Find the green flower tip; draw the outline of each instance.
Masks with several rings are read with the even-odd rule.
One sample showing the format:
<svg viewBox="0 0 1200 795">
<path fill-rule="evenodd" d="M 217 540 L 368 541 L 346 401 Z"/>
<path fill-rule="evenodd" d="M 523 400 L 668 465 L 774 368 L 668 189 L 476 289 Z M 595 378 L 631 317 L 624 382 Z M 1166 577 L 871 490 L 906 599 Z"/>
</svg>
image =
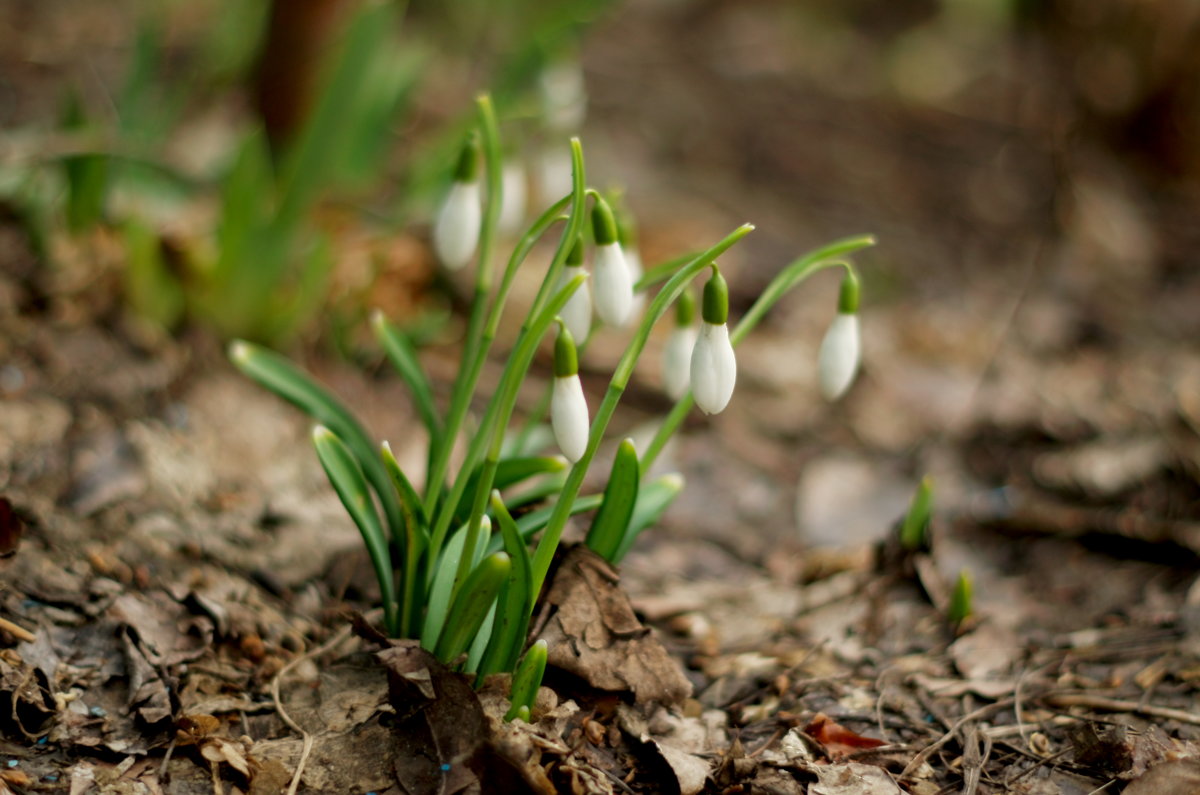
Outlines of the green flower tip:
<svg viewBox="0 0 1200 795">
<path fill-rule="evenodd" d="M 386 316 L 382 310 L 378 308 L 376 308 L 371 311 L 369 318 L 369 323 L 373 329 L 378 330 L 383 327 L 387 320 Z"/>
<path fill-rule="evenodd" d="M 694 321 L 696 312 L 696 304 L 694 294 L 690 288 L 686 287 L 680 294 L 675 305 L 675 322 L 677 327 L 687 327 L 692 325 Z"/>
<path fill-rule="evenodd" d="M 838 311 L 843 314 L 854 314 L 858 311 L 860 296 L 860 290 L 859 281 L 856 275 L 852 272 L 848 272 L 841 285 L 839 294 Z"/>
<path fill-rule="evenodd" d="M 581 266 L 583 262 L 583 244 L 582 235 L 577 235 L 575 240 L 568 254 L 564 264 L 571 266 Z"/>
<path fill-rule="evenodd" d="M 677 493 L 682 491 L 685 485 L 685 480 L 681 473 L 669 473 L 660 477 L 659 481 L 663 486 L 672 490 Z"/>
<path fill-rule="evenodd" d="M 960 571 L 952 593 L 948 619 L 955 624 L 960 624 L 973 614 L 973 586 L 970 572 L 965 568 Z"/>
<path fill-rule="evenodd" d="M 593 232 L 596 246 L 609 245 L 618 241 L 618 234 L 616 221 L 611 208 L 606 200 L 597 194 L 592 211 Z"/>
<path fill-rule="evenodd" d="M 555 344 L 554 357 L 554 373 L 556 377 L 564 377 L 578 375 L 578 356 L 573 337 L 562 318 L 555 318 L 560 328 Z"/>
<path fill-rule="evenodd" d="M 478 173 L 478 163 L 479 143 L 477 133 L 472 132 L 467 138 L 460 153 L 454 174 L 455 181 L 468 183 L 475 181 Z"/>
<path fill-rule="evenodd" d="M 728 288 L 727 283 L 714 262 L 712 268 L 712 274 L 703 291 L 702 318 L 704 322 L 714 325 L 726 324 L 728 317 Z"/>
<path fill-rule="evenodd" d="M 318 424 L 313 427 L 312 432 L 312 436 L 314 443 L 323 442 L 335 437 L 335 435 L 330 429 L 323 425 Z"/>
</svg>

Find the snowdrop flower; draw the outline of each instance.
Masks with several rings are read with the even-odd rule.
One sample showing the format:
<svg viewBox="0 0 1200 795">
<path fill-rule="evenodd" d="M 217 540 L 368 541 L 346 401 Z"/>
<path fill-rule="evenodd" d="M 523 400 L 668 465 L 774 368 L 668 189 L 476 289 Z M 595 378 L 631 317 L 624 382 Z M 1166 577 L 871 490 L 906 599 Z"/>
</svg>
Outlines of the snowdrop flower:
<svg viewBox="0 0 1200 795">
<path fill-rule="evenodd" d="M 557 443 L 564 457 L 573 463 L 581 459 L 587 448 L 590 424 L 587 405 L 578 373 L 577 353 L 571 333 L 560 317 L 554 355 L 554 381 L 550 405 L 551 426 Z"/>
<path fill-rule="evenodd" d="M 707 414 L 720 413 L 730 401 L 736 380 L 736 362 L 727 327 L 728 305 L 728 286 L 714 262 L 712 269 L 712 275 L 704 288 L 702 304 L 702 321 L 698 338 L 692 351 L 690 373 L 691 386 L 696 405 Z"/>
<path fill-rule="evenodd" d="M 842 283 L 839 298 L 838 313 L 828 330 L 820 346 L 818 358 L 818 380 L 821 394 L 827 401 L 836 401 L 850 388 L 859 367 L 861 354 L 859 323 L 857 313 L 859 298 L 859 286 L 857 278 L 849 273 Z"/>
<path fill-rule="evenodd" d="M 695 309 L 695 301 L 690 289 L 685 289 L 678 298 L 675 307 L 675 324 L 665 346 L 663 357 L 663 380 L 666 393 L 673 400 L 677 400 L 685 394 L 690 384 L 690 363 L 697 336 L 697 330 L 694 323 Z"/>
<path fill-rule="evenodd" d="M 601 321 L 612 327 L 623 327 L 631 317 L 633 305 L 633 284 L 626 260 L 618 240 L 616 223 L 611 208 L 603 198 L 597 197 L 592 211 L 593 229 L 596 248 L 593 263 L 595 289 L 594 293 L 595 309 Z"/>
<path fill-rule="evenodd" d="M 506 161 L 502 170 L 502 200 L 500 213 L 497 225 L 501 232 L 509 235 L 517 233 L 525 219 L 527 207 L 526 173 L 523 166 L 517 159 Z"/>
<path fill-rule="evenodd" d="M 573 340 L 585 341 L 590 333 L 592 318 L 592 304 L 588 281 L 585 281 L 573 294 L 561 311 L 560 315 L 570 332 Z M 586 274 L 582 264 L 583 258 L 583 248 L 581 237 L 575 243 L 568 255 L 556 289 L 559 289 L 581 273 Z"/>
<path fill-rule="evenodd" d="M 464 146 L 455 172 L 454 181 L 437 217 L 433 231 L 434 250 L 439 260 L 449 269 L 458 270 L 465 266 L 472 258 L 478 243 L 482 219 L 482 190 L 478 174 L 478 144 L 473 135 Z"/>
</svg>

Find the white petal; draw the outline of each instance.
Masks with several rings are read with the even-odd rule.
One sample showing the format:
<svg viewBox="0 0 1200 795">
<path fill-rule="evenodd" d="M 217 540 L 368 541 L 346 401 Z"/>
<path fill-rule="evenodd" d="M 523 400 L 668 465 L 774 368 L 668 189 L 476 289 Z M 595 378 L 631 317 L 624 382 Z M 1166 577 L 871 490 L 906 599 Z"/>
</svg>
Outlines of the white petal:
<svg viewBox="0 0 1200 795">
<path fill-rule="evenodd" d="M 699 336 L 693 350 L 690 369 L 691 385 L 696 404 L 706 413 L 715 414 L 723 410 L 731 398 L 736 380 L 736 362 L 726 324 L 701 323 Z"/>
<path fill-rule="evenodd" d="M 519 162 L 511 161 L 504 165 L 502 173 L 502 202 L 498 225 L 499 230 L 506 234 L 514 234 L 520 231 L 521 226 L 525 219 L 527 204 L 526 175 L 524 169 Z"/>
<path fill-rule="evenodd" d="M 678 400 L 688 389 L 690 382 L 691 357 L 697 338 L 697 329 L 693 326 L 677 327 L 673 329 L 664 349 L 663 362 L 663 380 L 666 393 L 672 400 Z"/>
<path fill-rule="evenodd" d="M 452 186 L 440 211 L 433 230 L 434 249 L 440 261 L 448 268 L 456 270 L 466 265 L 474 254 L 479 238 L 482 217 L 480 184 L 476 181 L 464 182 L 455 181 Z"/>
<path fill-rule="evenodd" d="M 818 360 L 818 376 L 820 392 L 826 400 L 833 401 L 841 397 L 852 384 L 860 363 L 860 341 L 859 326 L 857 314 L 839 313 L 830 326 L 820 346 Z"/>
<path fill-rule="evenodd" d="M 640 255 L 635 246 L 634 248 L 622 248 L 629 272 L 631 282 L 634 286 L 644 276 L 644 270 Z M 646 295 L 644 291 L 634 290 L 631 313 L 635 319 L 641 315 L 646 303 Z"/>
<path fill-rule="evenodd" d="M 586 340 L 590 331 L 592 319 L 592 305 L 589 284 L 586 280 L 574 293 L 559 313 L 571 334 L 576 345 L 582 345 Z M 566 265 L 563 270 L 558 284 L 559 290 L 565 284 L 581 273 L 586 273 L 582 266 Z"/>
<path fill-rule="evenodd" d="M 632 282 L 629 269 L 619 243 L 613 243 L 597 246 L 593 262 L 595 291 L 594 295 L 596 312 L 602 322 L 613 327 L 622 327 L 629 319 L 632 313 L 633 299 Z"/>
<path fill-rule="evenodd" d="M 564 457 L 575 463 L 584 455 L 588 442 L 590 420 L 586 401 L 578 375 L 555 377 L 551 399 L 551 424 L 556 441 Z"/>
</svg>

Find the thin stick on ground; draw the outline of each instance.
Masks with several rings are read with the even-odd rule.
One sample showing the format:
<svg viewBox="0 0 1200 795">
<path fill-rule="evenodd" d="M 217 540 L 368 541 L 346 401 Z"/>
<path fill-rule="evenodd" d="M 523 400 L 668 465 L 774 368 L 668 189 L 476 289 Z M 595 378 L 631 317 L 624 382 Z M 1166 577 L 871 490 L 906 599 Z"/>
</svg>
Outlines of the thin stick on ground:
<svg viewBox="0 0 1200 795">
<path fill-rule="evenodd" d="M 1045 702 L 1056 707 L 1082 707 L 1118 713 L 1132 713 L 1152 717 L 1173 720 L 1194 725 L 1200 725 L 1200 714 L 1178 709 L 1151 705 L 1142 705 L 1138 701 L 1115 699 L 1081 693 L 1061 693 L 1044 695 Z"/>
<path fill-rule="evenodd" d="M 287 795 L 295 795 L 305 766 L 312 749 L 314 740 L 313 736 L 297 724 L 285 709 L 280 699 L 280 683 L 282 678 L 301 662 L 320 656 L 345 640 L 350 635 L 351 625 L 343 626 L 330 640 L 320 646 L 293 659 L 282 668 L 272 680 L 271 692 L 276 711 L 286 725 L 302 737 L 302 750 L 294 774 L 287 791 Z"/>
</svg>

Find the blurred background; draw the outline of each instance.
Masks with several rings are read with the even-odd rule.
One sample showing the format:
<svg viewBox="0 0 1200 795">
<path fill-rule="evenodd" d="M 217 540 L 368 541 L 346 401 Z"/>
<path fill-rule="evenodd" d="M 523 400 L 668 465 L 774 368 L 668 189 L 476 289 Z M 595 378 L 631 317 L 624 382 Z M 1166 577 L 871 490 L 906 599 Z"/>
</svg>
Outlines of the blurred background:
<svg viewBox="0 0 1200 795">
<path fill-rule="evenodd" d="M 864 257 L 864 375 L 844 404 L 823 406 L 815 391 L 815 349 L 835 307 L 836 282 L 819 280 L 780 306 L 745 353 L 736 403 L 716 424 L 717 454 L 700 454 L 684 438 L 673 461 L 699 484 L 672 521 L 754 557 L 800 528 L 809 544 L 872 535 L 901 511 L 922 472 L 936 472 L 948 502 L 969 510 L 988 486 L 1057 483 L 1034 465 L 1042 454 L 1116 439 L 1115 461 L 1131 461 L 1120 442 L 1200 424 L 1196 339 L 1200 341 L 1200 6 L 1189 0 L 745 0 L 594 0 L 560 5 L 521 0 L 388 3 L 354 0 L 194 0 L 183 2 L 0 0 L 0 254 L 5 310 L 66 325 L 99 324 L 153 356 L 163 345 L 246 336 L 290 350 L 361 358 L 365 312 L 378 305 L 421 339 L 452 339 L 459 291 L 436 272 L 428 246 L 429 219 L 447 184 L 477 91 L 492 91 L 530 209 L 561 194 L 566 137 L 582 135 L 593 185 L 624 192 L 648 264 L 709 244 L 746 219 L 759 228 L 727 261 L 736 316 L 787 261 L 832 238 L 865 232 L 879 236 L 879 246 Z M 1146 498 L 1173 517 L 1196 509 L 1195 457 L 1176 444 L 1114 486 L 1090 490 L 1070 467 L 1057 484 L 1101 505 L 1127 499 L 1160 471 L 1180 488 Z M 631 395 L 630 429 L 664 411 L 655 374 L 646 372 Z M 621 342 L 601 338 L 587 367 L 597 390 Z"/>
</svg>

